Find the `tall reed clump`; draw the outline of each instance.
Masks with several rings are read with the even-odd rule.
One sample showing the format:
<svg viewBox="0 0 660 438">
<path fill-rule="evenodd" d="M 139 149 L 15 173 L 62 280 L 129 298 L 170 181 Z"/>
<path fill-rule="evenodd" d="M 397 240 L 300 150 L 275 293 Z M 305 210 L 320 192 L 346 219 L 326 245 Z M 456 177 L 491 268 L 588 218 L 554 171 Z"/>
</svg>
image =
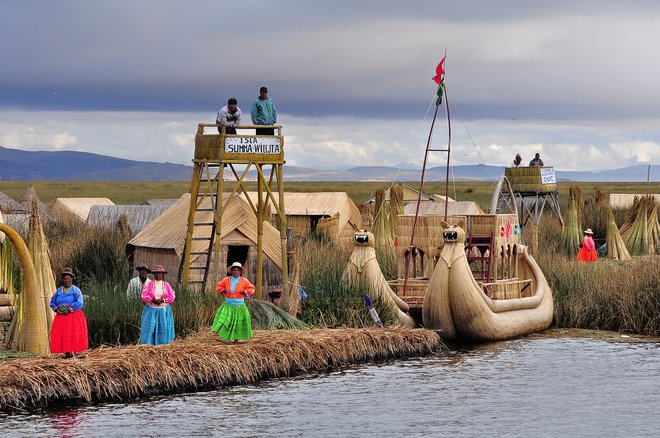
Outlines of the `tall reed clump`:
<svg viewBox="0 0 660 438">
<path fill-rule="evenodd" d="M 581 242 L 581 226 L 580 221 L 581 213 L 582 197 L 580 188 L 577 186 L 570 186 L 569 193 L 570 201 L 564 228 L 561 237 L 561 243 L 564 253 L 570 256 L 575 256 Z"/>
<path fill-rule="evenodd" d="M 581 225 L 586 228 L 591 228 L 594 234 L 594 238 L 601 238 L 606 236 L 608 221 L 608 209 L 605 195 L 597 188 L 596 188 L 594 197 L 585 200 L 581 213 Z"/>
<path fill-rule="evenodd" d="M 342 275 L 351 253 L 351 248 L 332 244 L 322 245 L 311 240 L 303 242 L 301 266 L 301 283 L 308 294 L 308 299 L 301 303 L 301 319 L 306 323 L 313 326 L 333 328 L 342 327 L 373 327 L 373 321 L 363 301 L 363 291 L 356 287 L 350 286 L 342 283 Z M 393 325 L 397 323 L 396 316 L 393 312 L 388 312 L 385 304 L 377 300 L 374 305 L 383 323 L 387 325 Z"/>
<path fill-rule="evenodd" d="M 602 260 L 597 263 L 579 263 L 549 254 L 542 253 L 538 259 L 541 267 L 553 291 L 555 326 L 562 327 L 627 331 L 641 334 L 660 335 L 660 301 L 658 293 L 660 289 L 660 257 L 639 257 L 629 261 L 618 261 Z"/>
</svg>

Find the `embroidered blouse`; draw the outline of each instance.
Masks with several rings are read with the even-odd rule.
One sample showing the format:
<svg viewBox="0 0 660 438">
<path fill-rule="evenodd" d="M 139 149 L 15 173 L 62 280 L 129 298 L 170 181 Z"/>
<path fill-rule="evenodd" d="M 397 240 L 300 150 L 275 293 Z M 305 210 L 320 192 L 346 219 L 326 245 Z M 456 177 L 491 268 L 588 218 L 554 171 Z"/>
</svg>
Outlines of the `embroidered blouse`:
<svg viewBox="0 0 660 438">
<path fill-rule="evenodd" d="M 62 305 L 66 306 L 70 306 L 74 311 L 80 310 L 83 306 L 83 295 L 80 289 L 76 286 L 72 285 L 70 289 L 66 292 L 64 292 L 64 287 L 58 288 L 55 293 L 52 297 L 50 303 L 50 307 L 53 311 L 57 307 Z"/>
</svg>

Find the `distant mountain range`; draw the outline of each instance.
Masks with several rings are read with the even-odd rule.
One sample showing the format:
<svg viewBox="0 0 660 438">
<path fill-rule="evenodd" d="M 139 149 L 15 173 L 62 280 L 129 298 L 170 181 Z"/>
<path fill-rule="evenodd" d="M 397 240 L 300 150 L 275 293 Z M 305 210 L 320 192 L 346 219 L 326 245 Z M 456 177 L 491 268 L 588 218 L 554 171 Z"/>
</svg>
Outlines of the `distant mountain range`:
<svg viewBox="0 0 660 438">
<path fill-rule="evenodd" d="M 117 158 L 85 152 L 61 151 L 52 152 L 30 151 L 0 147 L 0 180 L 90 180 L 111 181 L 188 181 L 191 177 L 192 166 L 167 163 L 144 162 Z M 285 165 L 283 171 L 285 181 L 417 181 L 420 177 L 420 169 L 379 166 L 371 166 L 332 170 L 322 170 Z M 560 181 L 593 182 L 645 182 L 647 178 L 648 165 L 637 165 L 623 168 L 599 171 L 556 171 L 556 178 Z M 479 165 L 451 166 L 450 176 L 456 180 L 493 181 L 498 179 L 504 172 L 505 166 Z M 425 177 L 426 181 L 444 180 L 446 171 L 444 167 L 427 168 Z M 660 179 L 660 165 L 651 165 L 650 180 L 656 182 Z M 254 171 L 248 178 L 255 179 Z"/>
</svg>

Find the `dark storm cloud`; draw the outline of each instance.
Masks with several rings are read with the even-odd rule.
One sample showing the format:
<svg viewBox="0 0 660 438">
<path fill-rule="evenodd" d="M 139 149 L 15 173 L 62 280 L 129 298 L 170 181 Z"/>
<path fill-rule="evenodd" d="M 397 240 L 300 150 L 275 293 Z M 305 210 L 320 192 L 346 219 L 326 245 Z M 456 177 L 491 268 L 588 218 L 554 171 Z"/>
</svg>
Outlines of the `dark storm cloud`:
<svg viewBox="0 0 660 438">
<path fill-rule="evenodd" d="M 20 109 L 210 111 L 233 95 L 246 110 L 262 85 L 268 85 L 281 111 L 299 116 L 348 115 L 359 117 L 418 118 L 432 98 L 434 86 L 429 78 L 445 47 L 449 50 L 448 90 L 467 118 L 497 118 L 628 117 L 658 112 L 654 73 L 660 66 L 652 46 L 659 34 L 647 34 L 648 50 L 639 45 L 646 39 L 636 34 L 650 28 L 659 10 L 658 2 L 578 1 L 345 1 L 323 2 L 293 1 L 26 1 L 0 2 L 0 107 Z"/>
</svg>

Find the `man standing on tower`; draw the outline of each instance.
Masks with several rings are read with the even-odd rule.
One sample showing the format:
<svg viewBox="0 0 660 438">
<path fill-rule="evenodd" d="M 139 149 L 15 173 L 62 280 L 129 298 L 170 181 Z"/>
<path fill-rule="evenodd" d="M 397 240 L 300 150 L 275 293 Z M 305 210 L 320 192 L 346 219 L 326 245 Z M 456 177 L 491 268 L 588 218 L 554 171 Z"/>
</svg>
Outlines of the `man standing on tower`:
<svg viewBox="0 0 660 438">
<path fill-rule="evenodd" d="M 260 94 L 253 104 L 251 112 L 252 123 L 255 125 L 273 125 L 277 123 L 277 112 L 273 100 L 268 97 L 268 89 L 265 87 L 260 87 Z M 274 135 L 274 128 L 256 128 L 256 135 Z"/>
</svg>

